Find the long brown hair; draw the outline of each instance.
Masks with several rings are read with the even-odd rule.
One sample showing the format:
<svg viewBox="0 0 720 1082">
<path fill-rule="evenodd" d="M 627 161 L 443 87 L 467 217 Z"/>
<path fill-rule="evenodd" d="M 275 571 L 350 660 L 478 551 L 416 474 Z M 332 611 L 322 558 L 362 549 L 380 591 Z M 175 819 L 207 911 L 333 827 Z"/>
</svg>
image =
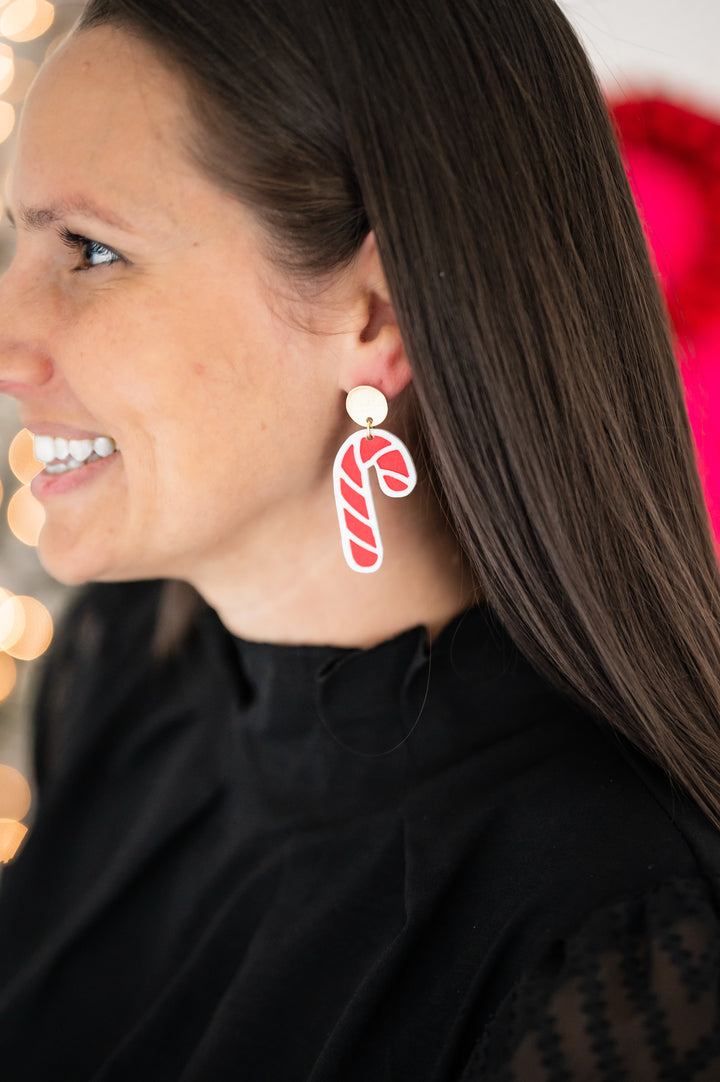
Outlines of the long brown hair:
<svg viewBox="0 0 720 1082">
<path fill-rule="evenodd" d="M 299 279 L 328 275 L 351 260 L 369 229 L 374 231 L 412 369 L 417 416 L 433 482 L 487 599 L 523 653 L 554 683 L 640 746 L 690 792 L 716 824 L 720 824 L 720 580 L 684 400 L 666 318 L 609 119 L 587 59 L 553 0 L 130 0 L 90 0 L 81 25 L 108 23 L 136 32 L 180 68 L 190 87 L 197 123 L 195 159 L 218 183 L 256 210 L 272 238 L 276 258 Z"/>
</svg>

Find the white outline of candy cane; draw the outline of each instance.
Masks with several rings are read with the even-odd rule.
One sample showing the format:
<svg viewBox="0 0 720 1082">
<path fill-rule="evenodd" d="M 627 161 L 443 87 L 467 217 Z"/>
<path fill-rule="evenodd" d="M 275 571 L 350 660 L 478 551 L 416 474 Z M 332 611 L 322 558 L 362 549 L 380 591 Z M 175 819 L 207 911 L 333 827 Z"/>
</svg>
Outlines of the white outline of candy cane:
<svg viewBox="0 0 720 1082">
<path fill-rule="evenodd" d="M 373 573 L 379 569 L 383 561 L 383 549 L 369 476 L 370 468 L 375 468 L 381 492 L 393 498 L 401 498 L 411 493 L 416 484 L 417 476 L 414 464 L 408 448 L 398 437 L 382 429 L 372 428 L 372 438 L 383 437 L 390 445 L 383 445 L 364 463 L 359 453 L 360 445 L 369 438 L 365 431 L 355 432 L 342 444 L 335 458 L 333 469 L 334 494 L 344 556 L 349 567 L 356 572 Z M 400 451 L 408 471 L 408 476 L 392 471 L 384 471 L 378 468 L 377 461 L 381 456 L 395 450 Z M 376 544 L 371 545 L 352 534 L 345 520 L 345 510 L 369 528 Z M 341 493 L 341 480 L 363 498 L 369 514 L 363 516 Z M 370 566 L 361 566 L 355 560 L 350 545 L 351 540 L 362 549 L 376 554 L 375 562 Z M 342 464 L 348 449 L 353 449 L 355 462 L 361 478 L 361 485 L 357 484 L 343 468 Z M 387 486 L 385 476 L 395 477 L 407 485 L 404 491 L 395 491 Z"/>
</svg>

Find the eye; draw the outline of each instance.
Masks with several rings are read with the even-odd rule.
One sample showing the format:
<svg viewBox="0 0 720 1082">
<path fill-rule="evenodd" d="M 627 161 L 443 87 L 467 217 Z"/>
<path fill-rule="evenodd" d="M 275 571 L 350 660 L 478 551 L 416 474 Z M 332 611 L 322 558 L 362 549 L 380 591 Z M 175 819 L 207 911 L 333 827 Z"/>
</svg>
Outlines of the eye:
<svg viewBox="0 0 720 1082">
<path fill-rule="evenodd" d="M 118 261 L 119 257 L 114 251 L 103 245 L 97 242 L 91 241 L 87 241 L 82 250 L 82 256 L 88 267 L 96 266 L 104 264 L 110 264 Z"/>
<path fill-rule="evenodd" d="M 111 265 L 118 262 L 126 262 L 122 256 L 113 249 L 89 238 L 73 233 L 66 229 L 61 229 L 60 235 L 62 242 L 79 256 L 80 264 L 72 269 L 76 271 L 85 271 L 101 266 Z"/>
</svg>

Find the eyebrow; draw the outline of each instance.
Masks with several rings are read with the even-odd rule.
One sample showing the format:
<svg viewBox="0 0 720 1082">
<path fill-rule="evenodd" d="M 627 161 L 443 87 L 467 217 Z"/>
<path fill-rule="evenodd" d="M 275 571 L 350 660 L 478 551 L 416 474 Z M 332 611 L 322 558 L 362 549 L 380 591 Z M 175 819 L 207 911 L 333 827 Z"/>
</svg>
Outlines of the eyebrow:
<svg viewBox="0 0 720 1082">
<path fill-rule="evenodd" d="M 76 199 L 64 201 L 44 207 L 29 207 L 20 205 L 18 212 L 20 219 L 27 229 L 35 231 L 48 228 L 65 219 L 68 215 L 77 214 L 87 217 L 91 217 L 109 226 L 133 233 L 137 231 L 131 224 L 115 213 L 100 207 L 86 199 Z M 7 217 L 11 224 L 15 226 L 15 217 L 10 210 L 6 208 Z"/>
</svg>

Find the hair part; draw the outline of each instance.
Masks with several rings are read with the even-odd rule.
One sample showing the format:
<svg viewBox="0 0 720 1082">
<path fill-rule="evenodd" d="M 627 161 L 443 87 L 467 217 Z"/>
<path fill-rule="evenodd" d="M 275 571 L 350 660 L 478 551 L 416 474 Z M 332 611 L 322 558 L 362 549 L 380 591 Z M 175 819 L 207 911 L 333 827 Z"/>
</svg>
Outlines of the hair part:
<svg viewBox="0 0 720 1082">
<path fill-rule="evenodd" d="M 543 675 L 654 758 L 720 826 L 720 576 L 679 375 L 665 313 L 609 117 L 591 69 L 572 29 L 552 0 L 333 0 L 216 0 L 200 9 L 195 0 L 90 0 L 80 27 L 110 24 L 138 33 L 184 73 L 197 117 L 196 161 L 219 185 L 253 208 L 266 228 L 277 258 L 298 280 L 312 281 L 346 266 L 373 228 L 413 375 L 414 399 L 430 476 L 488 602 L 524 654 Z"/>
</svg>

